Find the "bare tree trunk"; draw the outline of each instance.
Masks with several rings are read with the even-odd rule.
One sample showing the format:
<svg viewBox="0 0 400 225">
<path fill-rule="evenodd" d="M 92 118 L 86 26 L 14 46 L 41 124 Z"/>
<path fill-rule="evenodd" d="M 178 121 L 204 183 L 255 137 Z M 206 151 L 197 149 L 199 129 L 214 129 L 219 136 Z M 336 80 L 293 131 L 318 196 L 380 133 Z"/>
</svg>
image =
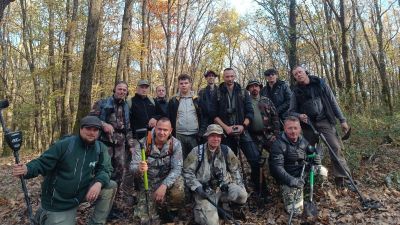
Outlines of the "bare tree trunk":
<svg viewBox="0 0 400 225">
<path fill-rule="evenodd" d="M 333 67 L 335 71 L 334 70 L 334 75 L 336 83 L 337 88 L 342 90 L 343 84 L 340 78 L 340 66 L 338 48 L 333 36 L 334 32 L 332 26 L 332 10 L 328 8 L 328 4 L 324 1 L 324 9 L 327 27 L 329 33 L 328 36 L 329 41 L 332 51 L 334 59 L 334 65 Z"/>
<path fill-rule="evenodd" d="M 52 2 L 47 4 L 48 8 L 49 18 L 49 29 L 48 36 L 49 34 L 48 43 L 48 58 L 49 72 L 51 76 L 52 80 L 52 84 L 49 88 L 51 93 L 59 89 L 59 78 L 57 75 L 55 68 L 56 67 L 55 62 L 55 46 L 54 48 L 55 42 L 54 40 L 55 36 L 55 14 L 53 8 L 54 7 Z M 60 129 L 61 107 L 61 97 L 56 97 L 54 102 L 55 108 L 55 117 L 54 126 L 52 121 L 53 117 L 49 112 L 49 121 L 48 132 L 50 136 L 50 144 L 55 137 L 56 132 L 58 134 Z M 47 108 L 49 110 L 51 110 L 53 104 L 49 104 Z"/>
<path fill-rule="evenodd" d="M 1 23 L 3 19 L 4 13 L 5 8 L 12 2 L 16 1 L 14 0 L 0 0 L 0 23 Z"/>
<path fill-rule="evenodd" d="M 146 55 L 145 50 L 147 45 L 146 42 L 147 38 L 146 31 L 146 26 L 148 26 L 147 19 L 146 19 L 148 15 L 147 8 L 147 0 L 142 0 L 141 22 L 141 36 L 142 34 L 141 40 L 140 59 L 140 75 L 141 79 L 144 79 L 145 77 L 146 72 L 145 61 Z M 146 53 L 149 54 L 149 52 Z"/>
<path fill-rule="evenodd" d="M 132 21 L 132 12 L 133 0 L 125 0 L 124 15 L 123 14 L 122 24 L 122 28 L 120 44 L 120 49 L 118 61 L 116 74 L 115 83 L 120 80 L 123 80 L 125 75 L 124 74 L 125 68 L 127 65 L 128 43 L 129 40 Z"/>
<path fill-rule="evenodd" d="M 70 99 L 72 84 L 72 74 L 73 76 L 72 66 L 73 64 L 72 59 L 73 45 L 74 47 L 77 25 L 77 15 L 79 0 L 73 0 L 72 14 L 71 18 L 67 24 L 65 35 L 65 39 L 66 39 L 64 47 L 63 60 L 62 76 L 61 81 L 61 85 L 64 89 L 64 94 L 63 99 L 61 120 L 61 130 L 60 135 L 62 136 L 70 133 L 71 122 L 72 120 L 70 104 Z M 70 12 L 70 1 L 68 0 L 66 6 L 67 15 L 69 18 Z"/>
<path fill-rule="evenodd" d="M 79 128 L 79 120 L 89 113 L 91 105 L 91 95 L 93 75 L 94 73 L 96 61 L 97 41 L 99 28 L 99 24 L 101 19 L 102 12 L 101 8 L 102 4 L 102 0 L 89 0 L 89 14 L 86 32 L 81 74 L 79 98 L 77 114 L 74 129 L 75 132 L 78 132 Z"/>
<path fill-rule="evenodd" d="M 297 18 L 296 9 L 296 0 L 290 0 L 289 3 L 289 35 L 288 39 L 289 39 L 288 59 L 290 70 L 291 72 L 298 63 L 297 52 L 297 31 L 296 27 L 297 25 L 296 16 Z M 291 80 L 293 84 L 294 80 L 294 79 L 291 75 Z"/>
<path fill-rule="evenodd" d="M 38 137 L 36 141 L 35 146 L 36 150 L 42 150 L 42 138 L 41 140 L 43 129 L 42 124 L 41 119 L 42 121 L 42 95 L 40 85 L 40 78 L 36 72 L 35 74 L 35 58 L 33 50 L 33 40 L 31 31 L 31 27 L 27 15 L 27 7 L 26 0 L 20 0 L 21 12 L 22 12 L 23 32 L 23 45 L 25 53 L 25 58 L 28 64 L 31 75 L 33 79 L 35 103 L 34 115 L 35 121 L 35 132 Z"/>
</svg>

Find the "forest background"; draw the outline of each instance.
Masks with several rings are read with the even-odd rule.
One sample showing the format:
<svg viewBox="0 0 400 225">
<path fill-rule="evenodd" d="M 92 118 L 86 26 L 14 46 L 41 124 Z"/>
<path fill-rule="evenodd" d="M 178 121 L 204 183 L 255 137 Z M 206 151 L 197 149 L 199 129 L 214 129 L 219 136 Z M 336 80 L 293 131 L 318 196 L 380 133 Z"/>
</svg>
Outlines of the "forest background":
<svg viewBox="0 0 400 225">
<path fill-rule="evenodd" d="M 363 193 L 380 201 L 385 206 L 377 211 L 363 211 L 354 193 L 337 190 L 333 187 L 317 190 L 316 202 L 320 208 L 318 221 L 323 224 L 400 224 L 400 156 L 400 97 L 400 0 L 250 0 L 244 1 L 193 0 L 0 0 L 0 100 L 8 99 L 11 105 L 2 111 L 8 129 L 23 131 L 22 162 L 36 157 L 61 136 L 77 131 L 78 120 L 86 115 L 95 100 L 111 95 L 115 80 L 128 81 L 131 97 L 134 93 L 138 79 L 148 79 L 151 83 L 151 92 L 153 96 L 156 86 L 162 84 L 167 87 L 167 94 L 171 97 L 177 90 L 177 76 L 184 72 L 194 77 L 193 88 L 196 92 L 207 84 L 202 74 L 207 70 L 213 70 L 220 74 L 225 67 L 233 67 L 237 74 L 237 81 L 243 86 L 251 79 L 259 79 L 265 84 L 263 71 L 269 68 L 278 68 L 280 78 L 294 84 L 289 70 L 298 64 L 304 65 L 311 74 L 326 78 L 353 129 L 351 139 L 345 142 L 345 155 L 356 179 L 360 181 Z M 5 224 L 21 224 L 27 221 L 23 199 L 18 180 L 10 176 L 13 157 L 3 138 L 4 132 L 0 127 L 0 187 L 0 220 Z M 284 224 L 288 219 L 277 193 L 272 206 L 251 216 L 253 222 L 263 224 Z M 38 206 L 40 179 L 29 180 L 28 188 L 31 194 L 35 210 Z M 84 224 L 85 210 L 77 224 Z"/>
</svg>

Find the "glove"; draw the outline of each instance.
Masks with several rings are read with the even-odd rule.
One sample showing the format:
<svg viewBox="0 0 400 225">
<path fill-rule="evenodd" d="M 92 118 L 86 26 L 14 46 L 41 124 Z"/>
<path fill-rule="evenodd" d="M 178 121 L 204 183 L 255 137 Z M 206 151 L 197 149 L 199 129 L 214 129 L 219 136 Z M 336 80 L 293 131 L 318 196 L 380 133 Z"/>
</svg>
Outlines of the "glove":
<svg viewBox="0 0 400 225">
<path fill-rule="evenodd" d="M 196 191 L 195 192 L 201 197 L 205 199 L 208 198 L 208 195 L 204 190 L 202 186 L 200 186 L 194 190 Z"/>
<path fill-rule="evenodd" d="M 316 154 L 316 155 L 313 160 L 312 163 L 315 165 L 321 165 L 321 158 L 319 154 Z"/>
<path fill-rule="evenodd" d="M 302 189 L 304 187 L 305 183 L 303 179 L 297 178 L 293 178 L 290 182 L 289 186 L 293 188 L 297 188 Z"/>
<path fill-rule="evenodd" d="M 229 185 L 227 184 L 222 184 L 220 188 L 221 192 L 226 192 L 226 194 L 229 190 Z"/>
</svg>

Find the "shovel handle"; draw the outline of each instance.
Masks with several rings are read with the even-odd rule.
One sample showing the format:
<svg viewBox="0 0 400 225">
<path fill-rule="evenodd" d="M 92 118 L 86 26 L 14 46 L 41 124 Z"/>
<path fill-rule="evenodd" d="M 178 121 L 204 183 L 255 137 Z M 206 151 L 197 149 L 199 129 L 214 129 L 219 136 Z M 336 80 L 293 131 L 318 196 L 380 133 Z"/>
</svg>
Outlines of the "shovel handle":
<svg viewBox="0 0 400 225">
<path fill-rule="evenodd" d="M 148 191 L 149 187 L 148 189 L 148 175 L 146 170 L 143 174 L 144 184 L 145 191 Z M 141 155 L 142 161 L 146 161 L 146 156 L 145 149 L 142 144 L 141 149 Z"/>
</svg>

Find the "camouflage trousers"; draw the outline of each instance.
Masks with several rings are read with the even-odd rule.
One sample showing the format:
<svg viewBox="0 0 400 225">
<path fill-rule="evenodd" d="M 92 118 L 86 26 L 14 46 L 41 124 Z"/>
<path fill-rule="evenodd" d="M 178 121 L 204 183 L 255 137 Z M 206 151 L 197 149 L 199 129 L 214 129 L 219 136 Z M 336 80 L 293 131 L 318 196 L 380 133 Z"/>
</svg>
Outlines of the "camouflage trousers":
<svg viewBox="0 0 400 225">
<path fill-rule="evenodd" d="M 174 213 L 184 206 L 185 195 L 184 188 L 184 184 L 183 177 L 179 176 L 175 182 L 172 187 L 168 188 L 165 195 L 165 201 L 161 203 L 154 202 L 153 194 L 156 189 L 159 185 L 153 188 L 149 187 L 148 200 L 148 206 L 146 199 L 146 193 L 142 187 L 138 194 L 138 203 L 134 211 L 134 216 L 136 221 L 141 224 L 156 224 L 160 223 L 160 215 L 173 211 Z M 141 185 L 143 188 L 143 183 Z"/>
<path fill-rule="evenodd" d="M 285 211 L 290 214 L 294 209 L 294 215 L 298 215 L 302 213 L 303 211 L 303 189 L 295 188 L 290 187 L 286 185 L 281 185 L 281 192 L 285 210 Z"/>
<path fill-rule="evenodd" d="M 195 201 L 194 214 L 195 222 L 202 225 L 219 225 L 219 218 L 217 208 L 211 204 L 208 200 L 203 198 L 196 194 L 194 194 Z M 215 193 L 213 192 L 209 193 L 210 199 L 217 204 L 219 201 L 224 202 L 233 202 L 241 205 L 246 203 L 248 195 L 244 187 L 231 183 L 229 185 L 228 192 L 224 192 L 218 191 Z"/>
<path fill-rule="evenodd" d="M 260 162 L 259 160 L 260 166 L 260 180 L 262 180 L 261 189 L 267 191 L 271 188 L 271 184 L 275 181 L 274 180 L 270 174 L 268 161 L 270 148 L 271 147 L 269 143 L 271 143 L 270 139 L 272 138 L 272 135 L 264 136 L 266 135 L 260 135 L 252 134 L 251 132 L 251 136 L 253 140 L 253 141 L 259 150 L 260 154 Z M 263 191 L 261 191 L 261 194 L 267 194 Z M 255 189 L 259 189 L 261 188 L 257 188 Z"/>
<path fill-rule="evenodd" d="M 129 165 L 132 158 L 131 153 L 126 149 L 125 144 L 121 144 L 113 147 L 109 147 L 109 150 L 108 150 L 112 160 L 112 165 L 114 169 L 112 174 L 111 179 L 115 180 L 118 185 L 118 191 L 116 196 L 117 202 L 122 202 L 118 199 L 123 199 L 124 204 L 131 205 L 133 200 L 134 190 L 134 178 L 133 174 L 129 172 Z M 121 208 L 121 206 L 116 205 L 117 208 Z"/>
</svg>

